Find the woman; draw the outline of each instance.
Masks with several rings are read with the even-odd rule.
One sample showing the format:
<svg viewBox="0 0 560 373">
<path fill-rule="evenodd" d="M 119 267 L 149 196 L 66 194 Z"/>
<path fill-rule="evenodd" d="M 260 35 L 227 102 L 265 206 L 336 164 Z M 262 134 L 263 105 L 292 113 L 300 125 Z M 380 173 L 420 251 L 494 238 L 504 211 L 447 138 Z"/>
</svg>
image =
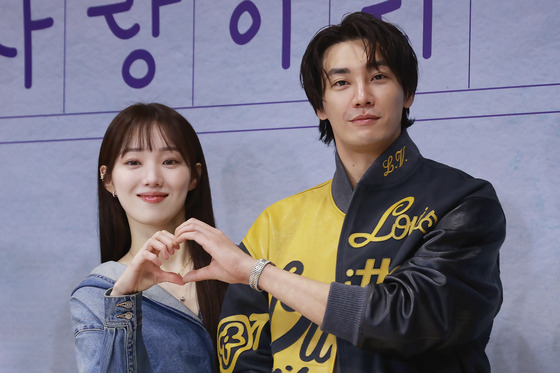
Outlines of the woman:
<svg viewBox="0 0 560 373">
<path fill-rule="evenodd" d="M 164 372 L 177 371 L 210 372 L 215 370 L 215 339 L 219 314 L 226 284 L 213 280 L 186 284 L 181 277 L 189 271 L 209 265 L 211 258 L 196 242 L 177 243 L 172 233 L 185 220 L 194 217 L 214 226 L 214 221 L 209 183 L 205 160 L 197 135 L 187 120 L 174 110 L 161 104 L 134 104 L 118 114 L 108 127 L 101 146 L 98 166 L 99 174 L 98 187 L 101 264 L 73 291 L 70 302 L 75 339 L 76 358 L 80 372 Z"/>
</svg>

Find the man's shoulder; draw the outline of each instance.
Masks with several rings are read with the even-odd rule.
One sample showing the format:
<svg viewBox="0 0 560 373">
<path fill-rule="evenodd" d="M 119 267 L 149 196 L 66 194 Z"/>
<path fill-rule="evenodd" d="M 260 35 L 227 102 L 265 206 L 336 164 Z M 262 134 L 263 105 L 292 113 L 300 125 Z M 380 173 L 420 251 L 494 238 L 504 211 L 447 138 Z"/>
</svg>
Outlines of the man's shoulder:
<svg viewBox="0 0 560 373">
<path fill-rule="evenodd" d="M 425 167 L 431 170 L 431 177 L 436 177 L 440 176 L 447 183 L 454 180 L 461 183 L 472 181 L 472 182 L 490 184 L 490 182 L 484 179 L 479 178 L 459 168 L 433 160 L 429 159 L 424 159 L 424 163 Z"/>
<path fill-rule="evenodd" d="M 493 185 L 486 179 L 475 177 L 463 170 L 443 163 L 428 159 L 425 159 L 424 165 L 429 171 L 423 173 L 423 177 L 429 179 L 433 185 L 439 185 L 439 189 L 446 191 L 462 199 L 470 197 L 480 197 L 489 198 L 498 201 L 497 195 Z"/>
<path fill-rule="evenodd" d="M 429 168 L 437 172 L 453 173 L 465 178 L 474 178 L 470 174 L 458 168 L 438 161 L 431 159 L 424 159 L 424 165 Z"/>
<path fill-rule="evenodd" d="M 282 199 L 276 202 L 267 208 L 267 210 L 281 209 L 287 206 L 296 205 L 312 202 L 314 203 L 331 195 L 331 189 L 332 179 L 326 181 L 297 193 L 290 196 Z"/>
<path fill-rule="evenodd" d="M 290 217 L 298 216 L 311 210 L 315 211 L 322 206 L 328 209 L 332 206 L 335 206 L 333 200 L 331 191 L 332 179 L 277 201 L 263 210 L 253 225 L 257 224 L 268 224 L 273 220 L 281 219 L 282 220 L 289 216 Z"/>
</svg>

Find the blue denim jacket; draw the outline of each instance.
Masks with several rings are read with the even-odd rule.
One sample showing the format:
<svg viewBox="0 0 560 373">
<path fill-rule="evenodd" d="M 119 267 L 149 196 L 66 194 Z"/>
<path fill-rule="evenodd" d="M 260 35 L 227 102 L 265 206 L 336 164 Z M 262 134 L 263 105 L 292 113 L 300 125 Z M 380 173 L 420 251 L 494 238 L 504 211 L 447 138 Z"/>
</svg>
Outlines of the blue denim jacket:
<svg viewBox="0 0 560 373">
<path fill-rule="evenodd" d="M 115 281 L 126 268 L 123 264 L 115 262 L 106 262 L 95 268 L 92 272 L 72 293 L 70 304 L 75 341 L 75 352 L 79 372 L 174 372 L 178 371 L 191 372 L 215 372 L 215 356 L 210 336 L 199 318 L 180 302 L 157 285 L 141 293 L 119 297 L 109 296 Z"/>
</svg>

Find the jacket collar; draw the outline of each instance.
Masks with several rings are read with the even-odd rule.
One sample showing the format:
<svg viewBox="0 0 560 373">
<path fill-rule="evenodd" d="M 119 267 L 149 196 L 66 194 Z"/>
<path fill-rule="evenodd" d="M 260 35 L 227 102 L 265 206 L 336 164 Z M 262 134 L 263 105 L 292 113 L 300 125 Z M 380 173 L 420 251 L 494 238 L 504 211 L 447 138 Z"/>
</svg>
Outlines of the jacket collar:
<svg viewBox="0 0 560 373">
<path fill-rule="evenodd" d="M 376 187 L 388 186 L 400 182 L 409 176 L 412 169 L 414 169 L 422 157 L 418 149 L 409 136 L 406 130 L 403 130 L 400 135 L 383 153 L 379 158 L 374 161 L 357 184 L 355 189 L 361 188 L 364 185 L 370 185 Z M 332 186 L 332 194 L 336 205 L 342 212 L 346 213 L 354 192 L 341 160 L 337 152 L 335 152 L 335 159 L 336 169 L 333 177 Z"/>
</svg>

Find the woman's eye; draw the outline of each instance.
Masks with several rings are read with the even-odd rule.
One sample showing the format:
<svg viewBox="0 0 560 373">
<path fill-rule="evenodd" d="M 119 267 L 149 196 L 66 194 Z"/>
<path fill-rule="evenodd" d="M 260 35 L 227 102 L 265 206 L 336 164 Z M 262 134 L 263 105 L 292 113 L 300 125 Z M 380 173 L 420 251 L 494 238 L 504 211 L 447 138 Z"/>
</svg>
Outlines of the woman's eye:
<svg viewBox="0 0 560 373">
<path fill-rule="evenodd" d="M 373 76 L 372 80 L 381 80 L 386 77 L 384 76 L 386 75 L 381 74 L 377 74 Z"/>
<path fill-rule="evenodd" d="M 130 166 L 139 165 L 140 163 L 140 162 L 136 160 L 127 160 L 126 162 L 125 160 L 125 165 L 132 165 Z"/>
<path fill-rule="evenodd" d="M 166 160 L 162 163 L 165 165 L 175 165 L 179 163 L 177 160 L 173 159 L 168 159 L 170 160 Z"/>
</svg>

